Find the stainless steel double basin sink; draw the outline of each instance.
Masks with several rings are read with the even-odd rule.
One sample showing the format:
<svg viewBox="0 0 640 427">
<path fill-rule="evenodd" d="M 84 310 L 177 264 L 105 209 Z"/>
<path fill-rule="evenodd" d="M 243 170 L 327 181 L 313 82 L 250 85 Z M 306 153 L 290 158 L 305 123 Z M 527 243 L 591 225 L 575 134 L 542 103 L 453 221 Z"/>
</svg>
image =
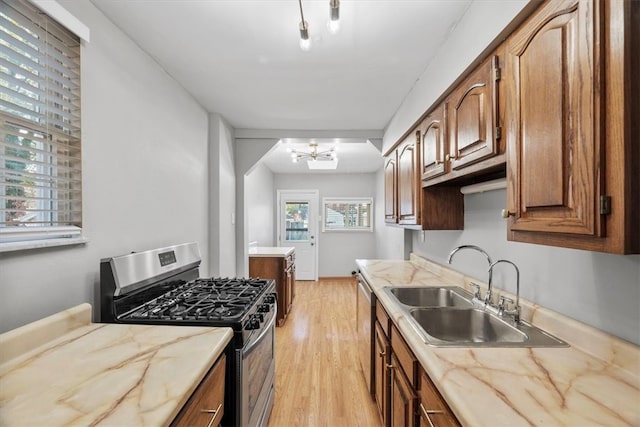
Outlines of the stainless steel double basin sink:
<svg viewBox="0 0 640 427">
<path fill-rule="evenodd" d="M 566 347 L 567 343 L 524 321 L 515 324 L 485 309 L 477 303 L 474 304 L 472 295 L 464 289 L 454 286 L 442 286 L 440 287 L 387 287 L 383 289 L 399 306 L 408 316 L 407 317 L 414 328 L 427 344 L 440 347 Z"/>
</svg>

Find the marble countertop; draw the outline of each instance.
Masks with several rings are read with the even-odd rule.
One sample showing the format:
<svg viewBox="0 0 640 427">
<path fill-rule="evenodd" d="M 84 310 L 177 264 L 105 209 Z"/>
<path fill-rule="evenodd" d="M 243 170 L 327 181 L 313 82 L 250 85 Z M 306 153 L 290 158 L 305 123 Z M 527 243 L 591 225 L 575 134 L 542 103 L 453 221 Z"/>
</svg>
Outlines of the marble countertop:
<svg viewBox="0 0 640 427">
<path fill-rule="evenodd" d="M 47 425 L 161 426 L 170 424 L 232 338 L 231 328 L 105 324 L 91 323 L 91 305 L 83 304 L 74 308 L 0 335 L 0 426 Z"/>
<path fill-rule="evenodd" d="M 555 348 L 447 348 L 430 346 L 420 338 L 393 299 L 380 290 L 386 286 L 420 285 L 433 286 L 446 284 L 460 286 L 470 289 L 469 282 L 482 283 L 413 254 L 410 261 L 372 260 L 357 260 L 358 266 L 423 367 L 430 376 L 462 425 L 469 426 L 597 426 L 640 426 L 640 347 L 521 299 L 522 318 L 568 342 L 571 347 Z M 493 288 L 501 295 L 510 295 L 506 292 Z"/>
<path fill-rule="evenodd" d="M 259 246 L 255 247 L 250 247 L 248 253 L 249 257 L 286 257 L 295 251 L 295 247 L 262 247 Z"/>
</svg>

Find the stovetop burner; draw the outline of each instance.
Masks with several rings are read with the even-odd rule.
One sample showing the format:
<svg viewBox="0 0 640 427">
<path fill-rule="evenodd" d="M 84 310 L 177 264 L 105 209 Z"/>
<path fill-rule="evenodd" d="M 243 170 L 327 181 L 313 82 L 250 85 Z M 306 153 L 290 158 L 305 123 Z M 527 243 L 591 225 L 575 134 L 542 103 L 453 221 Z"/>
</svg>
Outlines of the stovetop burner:
<svg viewBox="0 0 640 427">
<path fill-rule="evenodd" d="M 127 313 L 123 317 L 134 319 L 153 319 L 182 321 L 233 320 L 242 316 L 264 291 L 269 282 L 257 279 L 244 279 L 211 278 L 207 279 L 199 279 L 180 285 L 160 296 L 147 302 Z"/>
</svg>

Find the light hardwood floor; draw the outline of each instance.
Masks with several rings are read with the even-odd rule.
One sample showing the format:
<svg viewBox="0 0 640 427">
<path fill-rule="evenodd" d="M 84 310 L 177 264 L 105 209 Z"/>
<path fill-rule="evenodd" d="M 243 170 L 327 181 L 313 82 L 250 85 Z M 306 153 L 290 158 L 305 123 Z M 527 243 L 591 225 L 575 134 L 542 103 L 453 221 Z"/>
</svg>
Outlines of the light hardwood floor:
<svg viewBox="0 0 640 427">
<path fill-rule="evenodd" d="M 276 355 L 274 408 L 269 421 L 268 427 L 313 426 L 362 426 L 381 427 L 376 405 L 367 391 L 358 358 L 355 331 L 356 281 L 322 279 L 318 282 L 296 281 L 296 293 L 292 310 L 283 326 L 276 329 Z"/>
</svg>

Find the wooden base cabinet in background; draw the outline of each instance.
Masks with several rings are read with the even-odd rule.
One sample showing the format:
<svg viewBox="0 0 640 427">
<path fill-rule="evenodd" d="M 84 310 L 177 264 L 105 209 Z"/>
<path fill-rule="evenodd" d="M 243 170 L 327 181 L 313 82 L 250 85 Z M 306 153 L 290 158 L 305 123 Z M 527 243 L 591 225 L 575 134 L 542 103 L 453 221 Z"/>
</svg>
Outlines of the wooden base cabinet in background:
<svg viewBox="0 0 640 427">
<path fill-rule="evenodd" d="M 215 427 L 219 425 L 224 414 L 225 378 L 225 369 L 226 357 L 223 353 L 219 358 L 185 405 L 171 425 L 173 427 L 190 427 L 194 426 Z"/>
<path fill-rule="evenodd" d="M 276 326 L 282 326 L 292 308 L 293 300 L 295 296 L 295 252 L 292 252 L 285 256 L 263 256 L 249 256 L 249 273 L 250 277 L 259 277 L 265 279 L 274 279 L 276 283 L 277 301 L 277 311 Z"/>
</svg>

